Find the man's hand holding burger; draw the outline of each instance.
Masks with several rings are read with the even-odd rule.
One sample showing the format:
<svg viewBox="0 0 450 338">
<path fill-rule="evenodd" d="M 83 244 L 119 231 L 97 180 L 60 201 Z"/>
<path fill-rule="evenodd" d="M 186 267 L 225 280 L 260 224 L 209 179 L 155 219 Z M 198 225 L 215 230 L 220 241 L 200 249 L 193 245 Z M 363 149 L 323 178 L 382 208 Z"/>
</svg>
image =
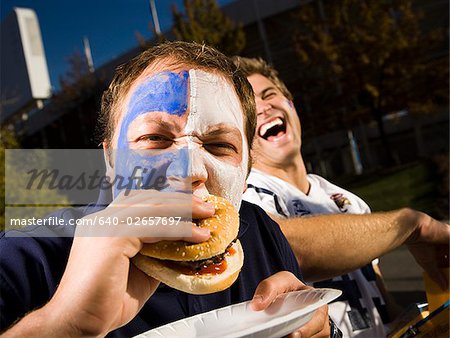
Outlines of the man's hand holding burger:
<svg viewBox="0 0 450 338">
<path fill-rule="evenodd" d="M 153 243 L 163 240 L 181 240 L 198 243 L 208 240 L 210 236 L 209 230 L 192 225 L 192 237 L 169 237 L 165 238 L 143 237 L 125 237 L 121 236 L 103 237 L 75 236 L 67 266 L 59 286 L 54 296 L 44 307 L 31 313 L 25 317 L 5 334 L 13 336 L 21 335 L 41 337 L 46 336 L 102 336 L 132 320 L 157 288 L 159 282 L 148 276 L 129 262 L 141 249 L 144 243 Z M 214 215 L 214 206 L 194 196 L 185 206 L 179 201 L 189 201 L 178 193 L 163 193 L 145 190 L 141 190 L 128 197 L 121 195 L 105 209 L 85 218 L 104 217 L 132 217 L 145 205 L 148 216 L 159 216 L 172 213 L 182 207 L 192 213 L 192 218 L 201 219 Z M 126 208 L 116 207 L 122 203 L 127 204 Z"/>
</svg>

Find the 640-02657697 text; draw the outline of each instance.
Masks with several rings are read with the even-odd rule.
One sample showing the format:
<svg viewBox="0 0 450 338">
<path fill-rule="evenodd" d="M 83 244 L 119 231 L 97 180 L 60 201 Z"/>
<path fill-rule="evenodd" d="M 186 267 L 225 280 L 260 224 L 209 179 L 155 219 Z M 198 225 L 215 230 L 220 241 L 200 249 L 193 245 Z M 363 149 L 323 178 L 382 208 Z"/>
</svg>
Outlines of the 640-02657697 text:
<svg viewBox="0 0 450 338">
<path fill-rule="evenodd" d="M 52 216 L 44 219 L 34 217 L 28 218 L 12 218 L 9 220 L 10 226 L 14 227 L 21 226 L 53 226 L 76 225 L 93 226 L 98 225 L 102 226 L 109 225 L 128 225 L 147 226 L 170 225 L 168 226 L 178 225 L 182 218 L 180 217 L 159 217 L 155 216 L 147 217 L 128 217 L 124 219 L 117 217 L 100 217 L 96 216 L 91 218 L 69 219 L 67 220 L 57 217 Z"/>
</svg>

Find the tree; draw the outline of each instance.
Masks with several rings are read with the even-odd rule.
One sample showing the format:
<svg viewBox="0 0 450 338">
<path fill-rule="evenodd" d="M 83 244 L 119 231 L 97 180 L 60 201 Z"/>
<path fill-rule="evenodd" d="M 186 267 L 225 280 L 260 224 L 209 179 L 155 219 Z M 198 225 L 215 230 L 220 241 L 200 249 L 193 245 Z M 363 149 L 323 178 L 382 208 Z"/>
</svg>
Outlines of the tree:
<svg viewBox="0 0 450 338">
<path fill-rule="evenodd" d="M 16 138 L 13 133 L 6 128 L 2 127 L 0 130 L 0 199 L 2 207 L 0 210 L 0 230 L 4 230 L 5 220 L 5 149 L 9 149 L 18 148 L 19 144 Z"/>
<path fill-rule="evenodd" d="M 67 58 L 69 68 L 67 72 L 59 78 L 61 88 L 55 99 L 57 103 L 61 100 L 65 102 L 82 98 L 86 96 L 90 96 L 93 92 L 97 91 L 98 87 L 102 88 L 101 81 L 94 74 L 89 71 L 89 67 L 86 58 L 82 55 L 80 51 L 77 50 Z"/>
<path fill-rule="evenodd" d="M 438 29 L 426 30 L 423 24 L 423 13 L 413 8 L 412 0 L 381 0 L 377 1 L 359 0 L 324 1 L 319 0 L 302 7 L 296 16 L 298 25 L 294 40 L 301 70 L 299 76 L 303 97 L 318 121 L 328 121 L 331 126 L 342 125 L 351 126 L 359 121 L 374 119 L 377 123 L 380 137 L 387 152 L 387 162 L 393 162 L 384 124 L 383 117 L 390 113 L 406 110 L 411 113 L 431 113 L 437 104 L 448 104 L 448 59 L 433 58 L 445 42 L 443 31 Z"/>
<path fill-rule="evenodd" d="M 172 12 L 174 20 L 173 32 L 177 40 L 200 42 L 215 47 L 227 55 L 235 55 L 240 53 L 245 45 L 245 34 L 241 26 L 236 24 L 229 18 L 225 16 L 215 0 L 184 0 L 185 14 L 179 12 L 175 4 L 172 8 Z"/>
<path fill-rule="evenodd" d="M 10 215 L 15 215 L 23 219 L 34 217 L 42 217 L 54 211 L 57 206 L 51 207 L 45 205 L 46 201 L 53 201 L 58 200 L 58 205 L 66 207 L 71 204 L 69 199 L 55 190 L 45 188 L 29 190 L 24 194 L 24 189 L 8 189 L 8 199 L 21 203 L 19 208 L 10 207 Z M 0 128 L 0 199 L 2 207 L 0 209 L 0 230 L 11 229 L 11 227 L 7 226 L 5 217 L 6 205 L 6 182 L 11 187 L 16 187 L 24 182 L 23 173 L 23 169 L 13 160 L 17 158 L 17 154 L 12 155 L 7 162 L 5 149 L 20 149 L 20 144 L 13 132 L 5 128 Z M 41 152 L 39 157 L 33 156 L 28 156 L 31 150 L 23 150 L 29 152 L 25 154 L 29 165 L 39 168 L 49 160 L 44 150 L 37 150 Z"/>
<path fill-rule="evenodd" d="M 155 29 L 153 24 L 149 22 L 149 30 L 151 31 L 155 38 L 151 41 L 146 39 L 144 35 L 143 35 L 139 32 L 135 32 L 135 36 L 141 51 L 144 51 L 149 48 L 156 43 L 162 43 L 167 41 L 167 39 L 162 33 L 158 33 Z"/>
<path fill-rule="evenodd" d="M 67 71 L 60 79 L 60 90 L 52 97 L 52 103 L 48 108 L 48 114 L 57 114 L 58 118 L 58 141 L 54 141 L 58 147 L 81 148 L 90 147 L 94 146 L 94 142 L 91 138 L 97 122 L 97 114 L 103 91 L 107 88 L 107 79 L 105 71 L 90 72 L 86 59 L 80 52 L 76 52 L 68 57 L 69 67 Z M 56 146 L 50 144 L 50 148 Z"/>
</svg>

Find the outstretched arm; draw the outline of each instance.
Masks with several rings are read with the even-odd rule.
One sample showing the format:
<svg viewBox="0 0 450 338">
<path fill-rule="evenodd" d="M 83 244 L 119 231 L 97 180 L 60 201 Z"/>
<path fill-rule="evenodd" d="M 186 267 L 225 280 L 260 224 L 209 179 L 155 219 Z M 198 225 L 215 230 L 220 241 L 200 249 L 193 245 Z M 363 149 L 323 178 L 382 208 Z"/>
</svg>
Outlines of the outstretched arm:
<svg viewBox="0 0 450 338">
<path fill-rule="evenodd" d="M 307 281 L 315 281 L 325 279 L 352 271 L 393 250 L 405 243 L 416 260 L 443 289 L 448 285 L 448 278 L 438 268 L 448 266 L 448 258 L 450 234 L 450 226 L 440 222 L 423 213 L 407 208 L 399 210 L 361 215 L 330 215 L 285 219 L 276 219 L 292 247 L 302 269 L 302 273 Z"/>
</svg>

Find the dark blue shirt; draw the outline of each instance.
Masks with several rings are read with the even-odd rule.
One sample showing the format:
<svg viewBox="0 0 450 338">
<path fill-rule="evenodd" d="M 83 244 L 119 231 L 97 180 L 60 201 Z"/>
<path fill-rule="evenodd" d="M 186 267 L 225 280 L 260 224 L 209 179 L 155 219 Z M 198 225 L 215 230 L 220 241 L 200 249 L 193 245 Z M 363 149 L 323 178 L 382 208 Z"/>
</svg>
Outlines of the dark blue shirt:
<svg viewBox="0 0 450 338">
<path fill-rule="evenodd" d="M 238 237 L 244 249 L 244 265 L 236 282 L 228 290 L 208 295 L 192 295 L 161 285 L 139 313 L 130 323 L 110 333 L 110 336 L 132 336 L 167 323 L 221 307 L 251 299 L 257 286 L 262 280 L 279 271 L 288 270 L 301 279 L 300 271 L 295 257 L 286 239 L 277 224 L 269 218 L 263 210 L 256 206 L 244 201 L 240 210 L 240 227 Z M 45 304 L 53 295 L 65 269 L 73 238 L 69 237 L 33 237 L 26 234 L 21 237 L 12 237 L 3 233 L 0 236 L 0 306 L 1 330 L 5 329 L 27 313 Z M 66 219 L 77 219 L 101 209 L 105 202 L 100 199 L 98 204 L 76 209 L 64 209 L 52 215 Z"/>
</svg>

